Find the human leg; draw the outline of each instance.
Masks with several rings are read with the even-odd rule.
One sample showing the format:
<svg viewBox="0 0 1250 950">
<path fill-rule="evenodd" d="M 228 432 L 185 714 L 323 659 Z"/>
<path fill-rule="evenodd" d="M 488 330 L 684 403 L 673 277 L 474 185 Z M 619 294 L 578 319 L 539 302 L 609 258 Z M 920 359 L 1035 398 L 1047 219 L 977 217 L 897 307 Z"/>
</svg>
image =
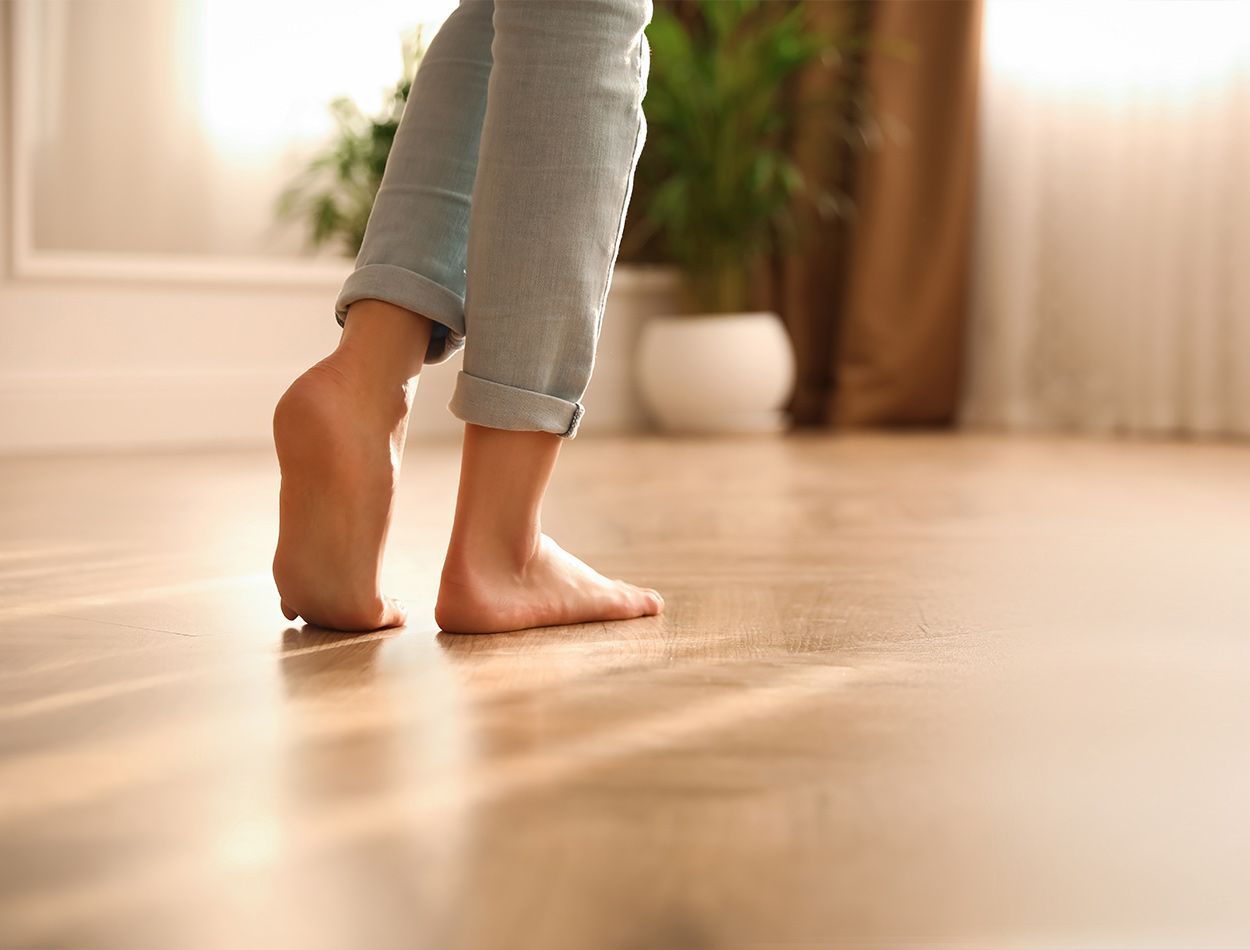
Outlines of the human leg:
<svg viewBox="0 0 1250 950">
<path fill-rule="evenodd" d="M 435 618 L 446 631 L 479 633 L 533 626 L 628 618 L 659 613 L 664 603 L 656 592 L 608 579 L 559 548 L 541 529 L 541 504 L 563 440 L 574 436 L 583 413 L 581 399 L 591 374 L 601 319 L 645 127 L 640 106 L 648 70 L 644 28 L 651 12 L 647 0 L 497 0 L 494 18 L 494 58 L 469 230 L 465 361 L 450 408 L 467 423 L 455 525 L 440 588 Z"/>
<path fill-rule="evenodd" d="M 378 579 L 416 380 L 422 364 L 447 358 L 463 341 L 464 268 L 469 210 L 489 74 L 492 32 L 490 0 L 465 0 L 439 31 L 423 59 L 393 145 L 356 268 L 339 295 L 335 310 L 345 329 L 337 350 L 297 379 L 278 404 L 274 421 L 275 442 L 282 472 L 279 539 L 273 568 L 286 616 L 340 629 L 370 629 L 403 623 L 403 611 L 382 595 Z"/>
</svg>

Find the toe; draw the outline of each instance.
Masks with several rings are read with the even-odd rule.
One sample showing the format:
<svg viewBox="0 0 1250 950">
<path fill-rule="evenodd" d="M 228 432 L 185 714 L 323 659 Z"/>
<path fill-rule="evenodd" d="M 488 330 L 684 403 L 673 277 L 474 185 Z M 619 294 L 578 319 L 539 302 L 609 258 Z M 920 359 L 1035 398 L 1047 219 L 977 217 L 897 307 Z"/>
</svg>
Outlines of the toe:
<svg viewBox="0 0 1250 950">
<path fill-rule="evenodd" d="M 385 604 L 382 621 L 379 627 L 384 628 L 404 626 L 408 617 L 406 608 L 402 602 L 391 598 L 385 598 Z"/>
<path fill-rule="evenodd" d="M 623 583 L 620 585 L 628 592 L 627 600 L 633 616 L 649 616 L 657 614 L 662 610 L 663 601 L 658 592 L 648 588 L 643 588 Z"/>
<path fill-rule="evenodd" d="M 281 603 L 281 610 L 285 618 L 289 621 L 293 621 L 298 618 L 299 614 L 294 610 L 283 600 Z"/>
</svg>

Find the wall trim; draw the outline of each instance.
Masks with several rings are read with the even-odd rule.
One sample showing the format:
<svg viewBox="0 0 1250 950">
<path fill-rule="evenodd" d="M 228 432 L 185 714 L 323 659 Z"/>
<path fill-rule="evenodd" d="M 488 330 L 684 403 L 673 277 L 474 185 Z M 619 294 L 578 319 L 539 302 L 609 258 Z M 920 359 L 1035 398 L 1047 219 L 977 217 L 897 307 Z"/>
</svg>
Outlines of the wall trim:
<svg viewBox="0 0 1250 950">
<path fill-rule="evenodd" d="M 238 358 L 266 361 L 268 365 L 241 366 L 224 361 L 234 357 L 230 348 L 216 355 L 190 349 L 177 339 L 147 341 L 144 362 L 116 367 L 106 363 L 78 370 L 49 366 L 0 372 L 0 455 L 156 448 L 264 447 L 269 444 L 272 408 L 286 387 L 312 360 L 302 354 L 305 341 L 284 341 L 284 325 L 266 321 L 266 331 L 244 337 L 248 323 L 263 316 L 264 309 L 252 302 L 218 331 L 238 336 Z M 677 280 L 672 270 L 621 267 L 612 283 L 595 372 L 585 400 L 588 411 L 582 434 L 615 434 L 641 431 L 648 425 L 634 384 L 634 358 L 642 325 L 652 314 L 676 312 Z M 413 438 L 455 438 L 462 426 L 447 410 L 461 356 L 457 355 L 450 362 L 426 368 L 418 388 L 410 432 Z M 89 308 L 59 300 L 38 302 L 37 307 L 57 306 L 62 327 L 53 340 L 87 335 L 88 326 L 101 318 Z M 324 318 L 316 324 L 319 335 L 334 321 Z"/>
<path fill-rule="evenodd" d="M 257 413 L 258 406 L 272 405 L 292 377 L 286 370 L 211 370 L 196 372 L 155 372 L 12 375 L 0 378 L 0 443 L 7 451 L 23 453 L 62 450 L 121 449 L 175 443 L 181 441 L 207 445 L 255 445 L 267 437 L 268 417 Z"/>
</svg>

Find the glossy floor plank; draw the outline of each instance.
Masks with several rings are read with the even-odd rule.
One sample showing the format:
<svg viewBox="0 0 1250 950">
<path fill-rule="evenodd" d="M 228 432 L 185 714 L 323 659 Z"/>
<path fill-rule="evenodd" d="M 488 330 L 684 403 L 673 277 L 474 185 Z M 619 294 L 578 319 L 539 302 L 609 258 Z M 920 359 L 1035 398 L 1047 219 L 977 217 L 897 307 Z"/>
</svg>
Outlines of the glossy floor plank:
<svg viewBox="0 0 1250 950">
<path fill-rule="evenodd" d="M 267 571 L 275 525 L 276 469 L 267 454 L 236 453 L 0 460 L 0 946 L 135 948 L 691 948 L 865 945 L 1236 946 L 1250 945 L 1250 767 L 1250 448 L 1232 445 L 1115 444 L 945 436 L 720 441 L 578 440 L 565 453 L 547 523 L 564 545 L 602 569 L 663 590 L 669 605 L 665 618 L 481 637 L 440 636 L 429 618 L 455 488 L 456 456 L 451 446 L 412 447 L 387 574 L 415 618 L 404 632 L 343 637 L 283 622 Z"/>
</svg>

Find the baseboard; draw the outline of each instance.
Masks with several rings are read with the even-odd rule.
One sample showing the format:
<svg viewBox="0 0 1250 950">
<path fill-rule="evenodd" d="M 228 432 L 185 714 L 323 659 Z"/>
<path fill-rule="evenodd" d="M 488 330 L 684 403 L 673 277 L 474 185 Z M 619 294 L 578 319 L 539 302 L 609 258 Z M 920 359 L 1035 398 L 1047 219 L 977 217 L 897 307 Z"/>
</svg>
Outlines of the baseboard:
<svg viewBox="0 0 1250 950">
<path fill-rule="evenodd" d="M 102 313 L 94 298 L 43 301 L 35 321 L 10 324 L 9 334 L 26 333 L 26 348 L 44 358 L 26 371 L 0 371 L 0 454 L 157 448 L 261 447 L 269 444 L 272 409 L 284 389 L 332 339 L 322 324 L 308 322 L 302 302 L 258 298 L 232 302 L 217 321 L 200 312 L 184 318 L 182 327 L 170 327 L 164 316 L 185 300 L 203 307 L 213 299 L 172 293 L 168 301 L 135 292 L 135 300 L 109 300 L 115 312 Z M 634 385 L 633 363 L 641 323 L 652 313 L 674 312 L 672 276 L 625 271 L 610 295 L 594 376 L 585 399 L 587 413 L 580 434 L 635 432 L 647 426 Z M 460 356 L 425 369 L 417 393 L 409 437 L 455 437 L 462 425 L 446 410 L 460 365 Z M 98 351 L 116 342 L 100 326 L 126 326 L 129 339 L 142 343 L 128 349 L 135 366 L 100 371 L 111 357 Z M 268 366 L 240 367 L 235 362 L 240 356 L 272 363 Z M 211 346 L 197 344 L 211 325 Z M 60 366 L 83 365 L 82 370 L 60 371 Z M 38 346 L 28 341 L 33 333 L 41 334 Z"/>
<path fill-rule="evenodd" d="M 271 412 L 278 398 L 303 367 L 295 366 L 279 369 L 219 370 L 170 373 L 146 371 L 63 375 L 10 375 L 0 379 L 0 452 L 16 454 L 60 452 L 231 447 L 261 447 L 270 443 Z M 625 433 L 644 427 L 636 402 L 629 391 L 628 368 L 615 354 L 601 361 L 587 399 L 589 411 L 581 434 Z M 458 368 L 457 364 L 440 364 L 423 372 L 410 427 L 410 438 L 452 438 L 459 434 L 462 424 L 446 410 Z"/>
<path fill-rule="evenodd" d="M 14 376 L 0 379 L 0 445 L 12 452 L 115 449 L 202 444 L 238 445 L 259 444 L 267 439 L 272 406 L 293 374 L 287 372 L 259 370 L 167 373 L 149 372 Z"/>
</svg>

